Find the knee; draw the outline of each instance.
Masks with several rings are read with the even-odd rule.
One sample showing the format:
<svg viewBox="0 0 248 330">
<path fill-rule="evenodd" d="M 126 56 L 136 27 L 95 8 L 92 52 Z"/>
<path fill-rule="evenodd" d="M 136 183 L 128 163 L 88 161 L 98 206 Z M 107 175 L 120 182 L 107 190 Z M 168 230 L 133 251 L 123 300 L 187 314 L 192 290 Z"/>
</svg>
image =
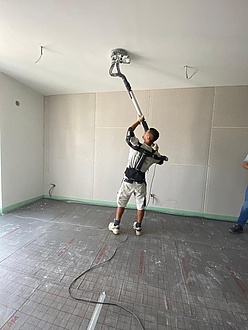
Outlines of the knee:
<svg viewBox="0 0 248 330">
<path fill-rule="evenodd" d="M 242 207 L 242 211 L 244 212 L 248 212 L 248 201 L 245 201 Z"/>
</svg>

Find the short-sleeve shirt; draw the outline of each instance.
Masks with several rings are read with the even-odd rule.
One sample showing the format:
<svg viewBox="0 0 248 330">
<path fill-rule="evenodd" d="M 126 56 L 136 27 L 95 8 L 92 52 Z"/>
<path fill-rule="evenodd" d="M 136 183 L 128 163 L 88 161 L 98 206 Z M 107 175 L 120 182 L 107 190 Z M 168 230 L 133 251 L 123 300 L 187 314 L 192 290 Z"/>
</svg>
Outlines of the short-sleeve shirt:
<svg viewBox="0 0 248 330">
<path fill-rule="evenodd" d="M 141 156 L 142 156 L 141 152 L 138 151 L 133 149 L 130 146 L 130 151 L 129 153 L 127 167 L 134 168 L 136 167 L 138 163 Z M 148 156 L 145 160 L 140 170 L 142 172 L 146 172 L 152 164 L 156 164 L 160 163 L 161 160 L 158 160 Z M 137 137 L 135 136 L 134 136 L 130 138 L 130 143 L 134 146 L 138 146 L 140 143 Z M 144 143 L 143 142 L 140 146 L 141 148 L 151 152 L 153 151 L 152 147 Z M 156 150 L 154 154 L 159 157 L 161 157 L 160 152 L 159 154 Z"/>
</svg>

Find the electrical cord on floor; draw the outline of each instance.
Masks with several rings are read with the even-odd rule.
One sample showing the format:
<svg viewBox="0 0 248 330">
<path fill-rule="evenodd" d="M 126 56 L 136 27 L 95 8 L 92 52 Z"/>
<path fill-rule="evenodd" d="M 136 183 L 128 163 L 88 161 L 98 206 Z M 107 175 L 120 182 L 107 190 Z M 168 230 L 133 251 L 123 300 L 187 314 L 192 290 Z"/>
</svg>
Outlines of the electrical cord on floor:
<svg viewBox="0 0 248 330">
<path fill-rule="evenodd" d="M 127 308 L 120 305 L 116 303 L 106 302 L 100 302 L 95 300 L 80 298 L 77 297 L 72 294 L 72 288 L 76 281 L 82 277 L 87 273 L 99 267 L 112 260 L 116 254 L 117 250 L 118 250 L 120 245 L 128 239 L 128 235 L 125 240 L 121 241 L 116 248 L 114 252 L 110 258 L 96 265 L 92 266 L 83 272 L 77 277 L 72 281 L 69 287 L 69 294 L 71 298 L 75 300 L 89 303 L 105 305 L 118 307 L 124 310 L 132 315 L 137 321 L 139 325 L 142 330 L 145 330 L 140 320 L 136 314 Z"/>
</svg>

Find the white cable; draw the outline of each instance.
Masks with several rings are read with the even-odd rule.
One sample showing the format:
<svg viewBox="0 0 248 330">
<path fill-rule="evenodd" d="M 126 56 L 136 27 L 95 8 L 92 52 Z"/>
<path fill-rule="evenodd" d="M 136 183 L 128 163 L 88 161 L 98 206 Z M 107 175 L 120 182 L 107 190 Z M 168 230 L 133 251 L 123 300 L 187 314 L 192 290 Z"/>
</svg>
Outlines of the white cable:
<svg viewBox="0 0 248 330">
<path fill-rule="evenodd" d="M 150 200 L 151 194 L 153 183 L 155 176 L 156 168 L 157 164 L 155 164 L 154 167 L 152 178 L 151 180 L 150 187 L 148 195 L 148 199 L 146 207 L 148 207 Z"/>
</svg>

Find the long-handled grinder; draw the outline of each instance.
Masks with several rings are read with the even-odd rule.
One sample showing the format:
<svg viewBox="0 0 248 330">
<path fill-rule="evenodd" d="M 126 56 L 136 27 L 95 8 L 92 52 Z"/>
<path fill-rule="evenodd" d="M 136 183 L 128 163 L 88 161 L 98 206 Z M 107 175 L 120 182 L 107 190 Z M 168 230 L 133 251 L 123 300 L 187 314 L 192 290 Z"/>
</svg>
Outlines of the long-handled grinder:
<svg viewBox="0 0 248 330">
<path fill-rule="evenodd" d="M 118 77 L 122 78 L 122 79 L 130 97 L 139 116 L 143 116 L 143 114 L 141 110 L 133 92 L 131 86 L 126 77 L 121 71 L 120 68 L 120 64 L 130 64 L 131 60 L 129 55 L 127 51 L 126 50 L 121 48 L 118 48 L 111 51 L 111 66 L 109 70 L 109 74 L 114 77 Z M 144 120 L 143 119 L 142 124 L 145 131 L 149 129 L 146 121 Z M 116 70 L 117 71 L 113 72 L 115 68 Z"/>
</svg>

